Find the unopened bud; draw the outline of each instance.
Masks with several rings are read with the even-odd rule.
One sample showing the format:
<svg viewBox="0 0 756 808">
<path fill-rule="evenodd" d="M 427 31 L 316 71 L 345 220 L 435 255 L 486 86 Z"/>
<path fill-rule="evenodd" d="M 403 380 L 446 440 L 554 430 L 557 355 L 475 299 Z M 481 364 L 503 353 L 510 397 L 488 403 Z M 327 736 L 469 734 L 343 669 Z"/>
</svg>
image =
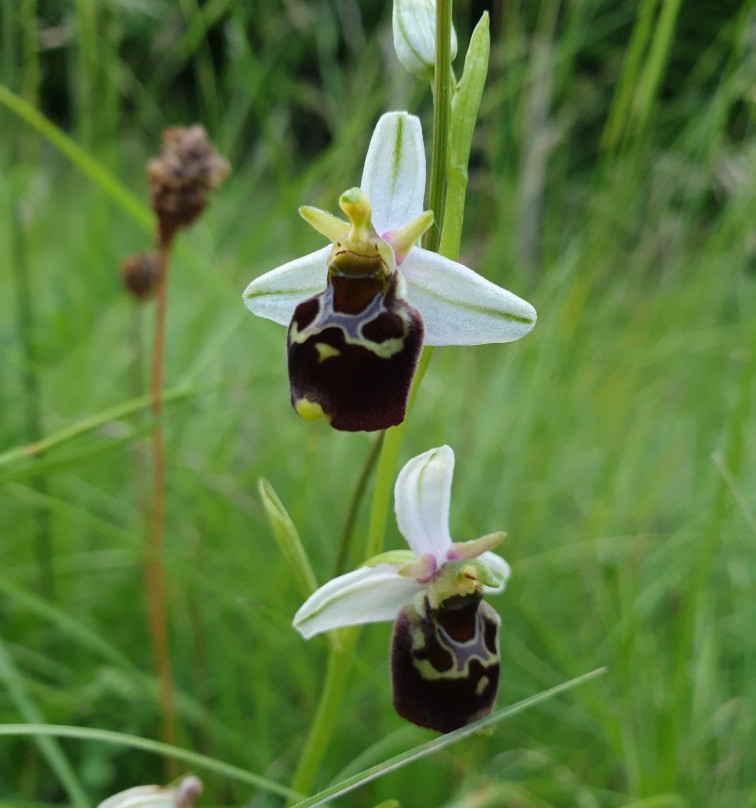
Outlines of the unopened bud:
<svg viewBox="0 0 756 808">
<path fill-rule="evenodd" d="M 407 70 L 423 80 L 432 80 L 434 72 L 436 39 L 435 35 L 436 21 L 436 0 L 394 0 L 392 21 L 394 44 L 398 59 Z M 457 40 L 453 26 L 451 32 L 451 59 L 455 58 L 457 51 Z"/>
<path fill-rule="evenodd" d="M 210 192 L 219 185 L 230 171 L 227 161 L 216 152 L 208 138 L 204 127 L 196 124 L 187 128 L 170 128 L 163 131 L 163 146 L 159 157 L 150 161 L 148 167 L 151 205 L 159 220 L 161 244 L 168 244 L 177 229 L 190 226 L 206 207 Z"/>
<path fill-rule="evenodd" d="M 149 299 L 154 296 L 162 276 L 162 262 L 160 254 L 155 251 L 148 251 L 128 256 L 123 262 L 120 270 L 125 288 L 137 300 L 141 302 Z"/>
</svg>

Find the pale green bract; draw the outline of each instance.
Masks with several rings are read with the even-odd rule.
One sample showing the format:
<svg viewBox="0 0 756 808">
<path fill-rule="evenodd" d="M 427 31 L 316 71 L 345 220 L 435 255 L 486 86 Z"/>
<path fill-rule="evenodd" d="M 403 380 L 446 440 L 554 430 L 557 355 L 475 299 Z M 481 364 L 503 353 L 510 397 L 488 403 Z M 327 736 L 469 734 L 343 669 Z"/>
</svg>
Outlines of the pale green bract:
<svg viewBox="0 0 756 808">
<path fill-rule="evenodd" d="M 394 620 L 402 608 L 427 596 L 433 605 L 457 594 L 467 594 L 475 589 L 483 593 L 502 592 L 511 572 L 506 560 L 490 550 L 504 538 L 504 533 L 496 533 L 468 542 L 452 543 L 448 522 L 455 454 L 449 446 L 443 446 L 428 451 L 410 460 L 399 473 L 395 486 L 395 509 L 398 526 L 412 552 L 396 551 L 382 554 L 356 570 L 331 580 L 310 596 L 296 614 L 292 624 L 306 639 L 328 630 L 351 625 Z"/>
<path fill-rule="evenodd" d="M 415 245 L 403 256 L 396 256 L 395 264 L 399 273 L 407 302 L 419 311 L 425 326 L 425 345 L 471 345 L 514 341 L 528 333 L 536 323 L 536 312 L 528 302 L 492 283 L 464 265 Z M 422 131 L 419 119 L 405 112 L 389 112 L 379 119 L 370 142 L 360 186 L 370 204 L 373 228 L 390 244 L 392 235 L 422 215 L 426 169 Z M 287 326 L 298 304 L 324 290 L 327 283 L 327 260 L 331 250 L 330 245 L 274 269 L 252 281 L 244 292 L 244 302 L 252 313 Z"/>
</svg>

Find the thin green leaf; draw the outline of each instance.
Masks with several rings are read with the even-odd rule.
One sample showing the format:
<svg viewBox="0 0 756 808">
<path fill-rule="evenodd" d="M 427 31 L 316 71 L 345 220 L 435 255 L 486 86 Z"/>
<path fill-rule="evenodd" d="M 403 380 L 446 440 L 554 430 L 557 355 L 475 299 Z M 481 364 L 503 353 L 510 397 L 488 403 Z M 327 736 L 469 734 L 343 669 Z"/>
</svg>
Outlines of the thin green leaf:
<svg viewBox="0 0 756 808">
<path fill-rule="evenodd" d="M 9 736 L 64 737 L 90 741 L 97 741 L 135 748 L 184 762 L 191 766 L 218 773 L 229 778 L 290 799 L 300 798 L 301 794 L 272 780 L 228 763 L 197 753 L 157 741 L 128 734 L 105 730 L 72 726 L 31 723 L 0 725 L 0 736 Z"/>
<path fill-rule="evenodd" d="M 103 165 L 93 158 L 73 140 L 36 109 L 5 86 L 0 83 L 0 102 L 21 120 L 33 128 L 64 155 L 84 174 L 88 177 L 126 213 L 147 231 L 154 230 L 154 217 L 148 207 L 144 204 L 110 172 Z"/>
<path fill-rule="evenodd" d="M 356 789 L 367 783 L 417 760 L 436 753 L 442 749 L 475 733 L 484 728 L 493 726 L 500 722 L 583 684 L 606 673 L 606 668 L 599 668 L 497 711 L 486 717 L 409 750 L 367 769 L 291 806 L 291 808 L 314 808 Z"/>
<path fill-rule="evenodd" d="M 120 404 L 80 420 L 38 441 L 10 449 L 0 453 L 0 467 L 36 456 L 43 452 L 96 429 L 107 423 L 133 414 L 150 406 L 150 395 L 145 395 L 130 399 Z M 163 392 L 162 399 L 164 403 L 189 397 L 199 391 L 186 388 L 176 388 Z"/>
<path fill-rule="evenodd" d="M 52 738 L 37 738 L 37 744 L 42 754 L 62 785 L 72 804 L 80 808 L 89 808 L 90 803 L 74 771 L 58 743 Z M 27 692 L 23 679 L 16 667 L 1 637 L 0 639 L 0 681 L 4 681 L 11 700 L 22 717 L 30 722 L 40 722 L 43 717 Z"/>
</svg>

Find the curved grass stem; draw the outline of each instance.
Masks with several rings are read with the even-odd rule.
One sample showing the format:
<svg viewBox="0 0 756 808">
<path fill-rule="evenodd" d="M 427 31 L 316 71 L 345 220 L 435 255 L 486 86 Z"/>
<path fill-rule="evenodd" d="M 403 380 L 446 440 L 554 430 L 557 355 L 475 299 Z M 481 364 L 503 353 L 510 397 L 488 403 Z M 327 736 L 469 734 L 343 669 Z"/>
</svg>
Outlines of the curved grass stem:
<svg viewBox="0 0 756 808">
<path fill-rule="evenodd" d="M 155 421 L 151 438 L 153 472 L 152 487 L 152 505 L 148 545 L 145 564 L 145 574 L 149 628 L 158 685 L 161 719 L 161 738 L 164 743 L 174 744 L 176 735 L 175 700 L 169 649 L 166 602 L 164 559 L 164 489 L 165 467 L 164 437 L 161 423 L 165 330 L 167 278 L 171 244 L 162 243 L 160 247 L 161 264 L 160 268 L 161 278 L 156 294 L 150 388 L 150 404 Z M 170 779 L 176 776 L 174 760 L 165 758 L 166 772 Z"/>
</svg>

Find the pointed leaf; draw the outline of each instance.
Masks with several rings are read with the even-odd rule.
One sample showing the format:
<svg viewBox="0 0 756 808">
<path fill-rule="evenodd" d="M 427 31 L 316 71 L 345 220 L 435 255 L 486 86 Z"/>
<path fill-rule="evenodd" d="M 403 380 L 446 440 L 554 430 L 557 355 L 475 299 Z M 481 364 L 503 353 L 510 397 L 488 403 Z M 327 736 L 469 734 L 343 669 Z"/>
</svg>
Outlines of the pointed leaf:
<svg viewBox="0 0 756 808">
<path fill-rule="evenodd" d="M 447 187 L 444 211 L 444 218 L 439 253 L 455 259 L 459 253 L 468 176 L 468 165 L 475 124 L 488 70 L 490 48 L 489 15 L 485 11 L 473 32 L 465 59 L 464 71 L 452 100 L 451 116 L 447 157 Z"/>
<path fill-rule="evenodd" d="M 471 345 L 509 342 L 521 338 L 532 329 L 536 321 L 536 310 L 527 302 L 510 292 L 497 286 L 463 265 L 419 247 L 414 247 L 401 267 L 401 273 L 407 282 L 407 301 L 422 314 L 425 325 L 425 344 L 430 345 Z"/>
<path fill-rule="evenodd" d="M 278 546 L 290 569 L 293 577 L 303 597 L 308 597 L 317 589 L 317 582 L 305 550 L 302 544 L 295 526 L 284 506 L 271 485 L 267 480 L 261 478 L 258 483 L 258 489 Z"/>
</svg>

